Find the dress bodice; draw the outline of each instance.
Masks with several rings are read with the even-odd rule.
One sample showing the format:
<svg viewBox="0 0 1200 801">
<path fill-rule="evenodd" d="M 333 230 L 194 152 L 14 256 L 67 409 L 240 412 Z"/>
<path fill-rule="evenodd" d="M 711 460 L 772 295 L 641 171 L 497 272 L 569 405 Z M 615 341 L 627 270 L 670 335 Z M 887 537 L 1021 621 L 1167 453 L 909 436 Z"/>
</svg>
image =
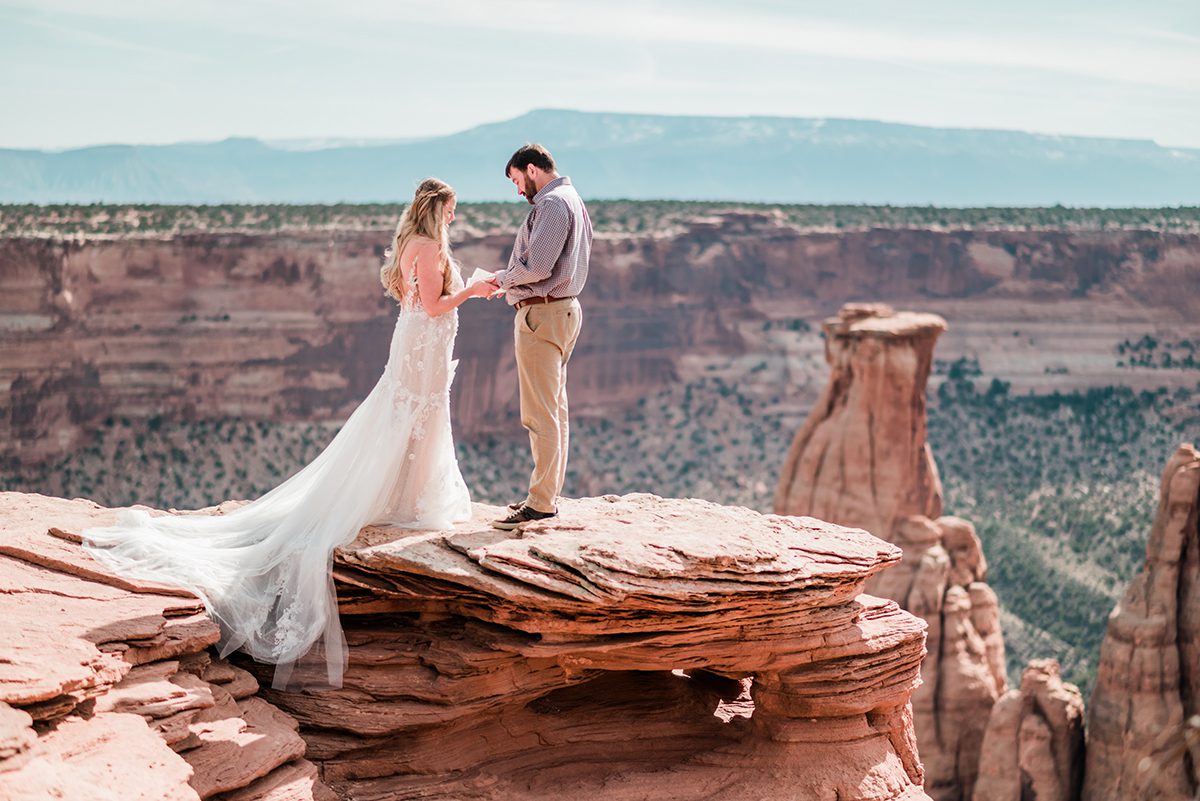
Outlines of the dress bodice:
<svg viewBox="0 0 1200 801">
<path fill-rule="evenodd" d="M 417 265 L 414 260 L 411 271 L 406 278 L 401 270 L 401 280 L 405 286 L 404 298 L 399 305 L 403 311 L 417 311 L 425 313 L 420 301 L 418 289 Z M 450 292 L 456 292 L 462 289 L 465 285 L 459 271 L 451 265 L 450 272 Z M 453 310 L 442 316 L 457 315 L 457 310 Z"/>
</svg>

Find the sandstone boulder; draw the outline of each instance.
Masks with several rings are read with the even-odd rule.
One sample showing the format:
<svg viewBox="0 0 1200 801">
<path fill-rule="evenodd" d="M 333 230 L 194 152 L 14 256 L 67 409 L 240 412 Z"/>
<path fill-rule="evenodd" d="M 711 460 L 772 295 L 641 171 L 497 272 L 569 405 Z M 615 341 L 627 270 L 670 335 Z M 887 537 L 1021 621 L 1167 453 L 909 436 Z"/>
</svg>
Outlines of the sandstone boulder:
<svg viewBox="0 0 1200 801">
<path fill-rule="evenodd" d="M 1159 505 L 1147 545 L 1146 563 L 1110 616 L 1089 709 L 1089 735 L 1084 797 L 1092 801 L 1150 797 L 1167 801 L 1183 801 L 1194 798 L 1200 783 L 1197 764 L 1184 754 L 1185 721 L 1200 713 L 1200 452 L 1190 444 L 1180 446 L 1163 471 Z"/>
</svg>

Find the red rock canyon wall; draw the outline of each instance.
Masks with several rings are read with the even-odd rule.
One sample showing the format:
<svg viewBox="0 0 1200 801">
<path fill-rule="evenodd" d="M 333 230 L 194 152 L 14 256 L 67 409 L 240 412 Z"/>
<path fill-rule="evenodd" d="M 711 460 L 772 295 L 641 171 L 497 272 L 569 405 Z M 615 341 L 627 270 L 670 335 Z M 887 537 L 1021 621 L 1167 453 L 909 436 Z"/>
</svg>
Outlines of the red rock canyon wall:
<svg viewBox="0 0 1200 801">
<path fill-rule="evenodd" d="M 303 233 L 209 234 L 85 241 L 9 237 L 0 241 L 0 459 L 25 464 L 67 453 L 107 418 L 193 420 L 235 417 L 275 420 L 342 419 L 373 385 L 386 357 L 393 307 L 380 293 L 376 273 L 389 232 L 336 230 Z M 687 355 L 748 353 L 761 345 L 747 338 L 745 322 L 826 315 L 849 299 L 910 299 L 983 318 L 999 307 L 1021 316 L 1028 305 L 1052 304 L 1061 316 L 1075 299 L 1147 320 L 1187 314 L 1200 297 L 1200 236 L 1142 231 L 1082 232 L 875 230 L 842 232 L 799 230 L 769 212 L 732 212 L 694 221 L 678 231 L 598 236 L 586 301 L 586 331 L 572 364 L 572 401 L 578 413 L 604 413 L 644 396 L 681 375 Z M 509 312 L 502 304 L 474 302 L 463 317 L 455 411 L 457 429 L 466 436 L 498 425 L 508 427 L 517 410 Z M 510 235 L 473 235 L 456 245 L 466 268 L 499 266 L 508 253 Z"/>
</svg>

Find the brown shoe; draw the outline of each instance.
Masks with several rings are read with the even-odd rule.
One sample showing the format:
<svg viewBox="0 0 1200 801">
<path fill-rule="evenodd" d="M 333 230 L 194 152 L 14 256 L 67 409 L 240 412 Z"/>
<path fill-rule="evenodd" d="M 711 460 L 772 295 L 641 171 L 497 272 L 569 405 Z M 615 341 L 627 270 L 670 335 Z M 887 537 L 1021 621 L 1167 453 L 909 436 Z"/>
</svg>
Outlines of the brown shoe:
<svg viewBox="0 0 1200 801">
<path fill-rule="evenodd" d="M 514 530 L 526 523 L 551 518 L 557 516 L 557 512 L 544 513 L 523 505 L 506 518 L 492 521 L 491 527 L 503 530 Z"/>
</svg>

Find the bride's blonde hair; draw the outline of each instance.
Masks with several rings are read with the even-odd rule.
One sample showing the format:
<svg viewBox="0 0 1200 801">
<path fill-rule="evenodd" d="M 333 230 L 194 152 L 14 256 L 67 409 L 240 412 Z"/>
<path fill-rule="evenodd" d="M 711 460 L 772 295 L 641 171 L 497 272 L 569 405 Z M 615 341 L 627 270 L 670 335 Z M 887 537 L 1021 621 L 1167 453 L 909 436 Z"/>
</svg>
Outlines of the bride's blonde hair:
<svg viewBox="0 0 1200 801">
<path fill-rule="evenodd" d="M 384 262 L 380 271 L 380 279 L 386 294 L 400 302 L 404 301 L 407 290 L 400 267 L 400 256 L 408 242 L 418 236 L 437 241 L 439 265 L 443 277 L 442 294 L 448 294 L 452 285 L 452 275 L 451 270 L 455 268 L 450 251 L 448 231 L 444 216 L 445 206 L 456 196 L 453 188 L 437 178 L 427 178 L 417 187 L 413 200 L 402 214 L 390 247 L 385 253 Z"/>
</svg>

